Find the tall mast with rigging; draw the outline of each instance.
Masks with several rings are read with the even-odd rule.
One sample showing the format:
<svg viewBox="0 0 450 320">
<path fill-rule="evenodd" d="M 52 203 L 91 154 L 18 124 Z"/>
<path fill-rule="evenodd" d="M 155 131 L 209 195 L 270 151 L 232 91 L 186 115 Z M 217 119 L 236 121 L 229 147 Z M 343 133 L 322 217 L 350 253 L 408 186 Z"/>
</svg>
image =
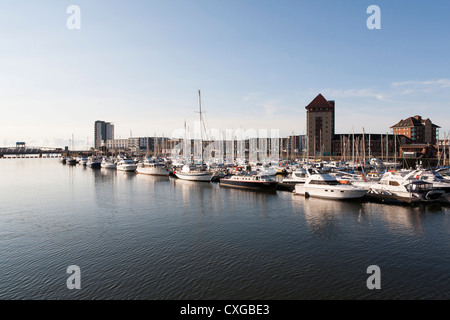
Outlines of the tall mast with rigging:
<svg viewBox="0 0 450 320">
<path fill-rule="evenodd" d="M 203 137 L 202 133 L 203 127 L 202 129 L 203 123 L 202 113 L 201 102 L 201 94 L 199 89 L 198 91 L 198 99 L 199 111 L 200 129 L 200 141 L 201 165 L 203 165 Z"/>
</svg>

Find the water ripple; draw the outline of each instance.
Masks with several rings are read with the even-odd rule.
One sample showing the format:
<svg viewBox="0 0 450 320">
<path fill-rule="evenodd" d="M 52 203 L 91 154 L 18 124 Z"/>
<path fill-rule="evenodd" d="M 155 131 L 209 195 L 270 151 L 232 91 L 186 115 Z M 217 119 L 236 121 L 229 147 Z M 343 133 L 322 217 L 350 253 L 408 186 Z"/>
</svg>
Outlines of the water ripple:
<svg viewBox="0 0 450 320">
<path fill-rule="evenodd" d="M 414 208 L 355 202 L 341 202 L 302 198 L 285 192 L 279 192 L 275 195 L 221 188 L 218 184 L 185 183 L 172 179 L 126 175 L 66 166 L 46 160 L 34 159 L 19 165 L 12 160 L 1 163 L 0 176 L 10 180 L 0 186 L 0 193 L 7 201 L 1 204 L 0 219 L 2 287 L 0 299 L 312 299 L 449 299 L 450 231 L 450 216 L 448 208 Z M 375 292 L 366 288 L 367 267 L 374 264 L 381 267 L 382 290 Z M 68 265 L 80 265 L 82 290 L 67 290 Z"/>
</svg>

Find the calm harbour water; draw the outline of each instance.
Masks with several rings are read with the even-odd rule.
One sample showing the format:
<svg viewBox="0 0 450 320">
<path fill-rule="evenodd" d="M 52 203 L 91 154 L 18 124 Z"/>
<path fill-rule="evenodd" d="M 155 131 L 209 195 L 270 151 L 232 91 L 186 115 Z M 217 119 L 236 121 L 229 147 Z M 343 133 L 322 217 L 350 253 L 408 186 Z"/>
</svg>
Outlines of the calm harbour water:
<svg viewBox="0 0 450 320">
<path fill-rule="evenodd" d="M 221 187 L 216 183 L 187 182 L 166 177 L 157 177 L 60 164 L 57 159 L 2 159 L 0 163 L 0 299 L 165 299 L 265 299 L 269 300 L 314 299 L 450 299 L 450 207 L 433 206 L 421 207 L 394 206 L 364 202 L 342 202 L 330 200 L 308 199 L 285 192 L 270 194 Z M 365 284 L 369 275 L 366 271 L 369 265 L 378 265 L 381 270 L 381 290 L 369 290 Z M 72 264 L 81 268 L 81 290 L 69 290 L 65 284 L 69 276 L 65 271 Z"/>
</svg>

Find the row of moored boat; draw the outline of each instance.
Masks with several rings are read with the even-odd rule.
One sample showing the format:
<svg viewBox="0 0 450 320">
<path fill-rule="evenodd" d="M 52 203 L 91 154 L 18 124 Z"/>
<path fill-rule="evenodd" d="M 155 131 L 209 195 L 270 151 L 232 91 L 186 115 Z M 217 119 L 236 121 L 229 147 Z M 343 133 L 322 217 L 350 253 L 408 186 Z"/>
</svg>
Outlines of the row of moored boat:
<svg viewBox="0 0 450 320">
<path fill-rule="evenodd" d="M 425 169 L 387 171 L 383 173 L 377 172 L 371 172 L 365 175 L 363 171 L 358 174 L 336 170 L 332 171 L 324 170 L 309 166 L 295 166 L 290 175 L 281 180 L 274 177 L 276 172 L 261 168 L 241 167 L 235 166 L 226 168 L 222 167 L 213 169 L 206 165 L 200 165 L 186 164 L 177 166 L 169 161 L 155 158 L 135 159 L 99 157 L 94 156 L 89 158 L 67 159 L 61 159 L 65 164 L 78 164 L 94 167 L 134 172 L 142 174 L 167 176 L 172 175 L 183 180 L 210 182 L 211 181 L 218 181 L 221 186 L 248 189 L 273 191 L 278 190 L 291 191 L 294 195 L 341 200 L 358 199 L 371 199 L 386 202 L 413 203 L 431 203 L 435 202 L 450 203 L 450 177 L 446 171 L 424 170 Z"/>
</svg>

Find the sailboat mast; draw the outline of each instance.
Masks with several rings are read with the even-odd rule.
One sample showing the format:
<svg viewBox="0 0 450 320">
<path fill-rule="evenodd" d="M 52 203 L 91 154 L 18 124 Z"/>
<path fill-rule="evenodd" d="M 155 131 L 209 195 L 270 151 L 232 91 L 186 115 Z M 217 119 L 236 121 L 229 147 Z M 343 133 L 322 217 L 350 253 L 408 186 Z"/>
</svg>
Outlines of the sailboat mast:
<svg viewBox="0 0 450 320">
<path fill-rule="evenodd" d="M 314 162 L 316 159 L 316 134 L 314 137 L 314 150 L 313 148 L 314 156 Z"/>
<path fill-rule="evenodd" d="M 363 153 L 363 164 L 364 162 L 363 166 L 365 167 L 366 163 L 366 152 L 365 137 L 365 131 L 363 126 L 363 147 L 362 145 Z"/>
<path fill-rule="evenodd" d="M 444 157 L 443 164 L 445 167 L 446 159 L 446 151 L 445 153 L 446 149 L 445 151 L 446 147 L 446 134 L 444 130 L 444 137 L 443 144 L 444 142 L 443 149 L 443 155 Z M 438 143 L 439 145 L 439 140 Z"/>
<path fill-rule="evenodd" d="M 449 165 L 450 163 L 450 130 L 449 133 L 447 135 L 448 144 L 449 146 L 448 145 L 449 159 Z"/>
<path fill-rule="evenodd" d="M 388 164 L 389 161 L 389 140 L 388 133 L 386 133 L 386 160 Z"/>
<path fill-rule="evenodd" d="M 154 149 L 153 156 L 156 157 L 157 157 L 157 153 L 158 143 L 157 139 L 156 132 L 154 132 Z"/>
<path fill-rule="evenodd" d="M 397 163 L 397 135 L 394 134 L 393 136 L 394 138 L 394 164 L 396 167 Z"/>
<path fill-rule="evenodd" d="M 198 98 L 199 110 L 200 128 L 200 135 L 201 157 L 201 164 L 203 164 L 203 146 L 202 129 L 202 122 L 203 124 L 202 118 L 201 101 L 201 97 L 200 90 L 198 90 Z"/>
<path fill-rule="evenodd" d="M 355 164 L 355 160 L 354 156 L 355 150 L 355 143 L 354 134 L 354 130 L 352 127 L 352 134 L 353 138 L 352 145 L 352 168 L 354 171 Z"/>
<path fill-rule="evenodd" d="M 440 165 L 440 160 L 441 156 L 439 148 L 439 134 L 437 138 L 437 142 L 438 158 L 437 167 L 441 166 Z"/>
<path fill-rule="evenodd" d="M 448 148 L 449 158 L 449 165 L 450 163 L 450 130 L 447 135 Z"/>
</svg>

